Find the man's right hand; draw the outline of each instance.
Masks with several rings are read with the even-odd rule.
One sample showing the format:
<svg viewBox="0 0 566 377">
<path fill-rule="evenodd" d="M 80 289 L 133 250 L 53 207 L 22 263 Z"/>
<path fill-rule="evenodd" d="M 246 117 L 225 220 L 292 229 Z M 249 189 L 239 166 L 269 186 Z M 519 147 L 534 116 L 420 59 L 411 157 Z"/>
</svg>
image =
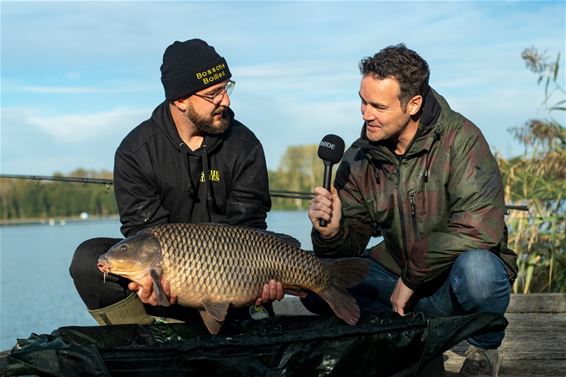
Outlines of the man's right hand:
<svg viewBox="0 0 566 377">
<path fill-rule="evenodd" d="M 143 284 L 139 285 L 134 282 L 130 282 L 127 287 L 133 292 L 137 294 L 141 301 L 145 304 L 149 304 L 153 306 L 157 306 L 159 301 L 156 294 L 153 289 L 153 283 L 152 279 L 149 274 L 144 278 Z M 177 295 L 171 295 L 169 282 L 165 279 L 161 278 L 161 284 L 164 290 L 170 304 L 177 304 Z"/>
<path fill-rule="evenodd" d="M 315 195 L 310 204 L 308 210 L 308 215 L 314 228 L 320 233 L 323 238 L 330 238 L 338 234 L 340 230 L 341 210 L 341 202 L 336 189 L 332 187 L 330 192 L 321 186 L 315 188 Z M 320 221 L 323 218 L 326 222 L 326 227 L 320 227 Z"/>
</svg>

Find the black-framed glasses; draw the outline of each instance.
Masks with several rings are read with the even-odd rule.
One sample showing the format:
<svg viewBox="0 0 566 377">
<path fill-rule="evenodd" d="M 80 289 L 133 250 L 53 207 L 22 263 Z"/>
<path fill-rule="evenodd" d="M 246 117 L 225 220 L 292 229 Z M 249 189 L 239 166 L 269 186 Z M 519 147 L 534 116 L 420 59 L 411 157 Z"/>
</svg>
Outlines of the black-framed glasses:
<svg viewBox="0 0 566 377">
<path fill-rule="evenodd" d="M 232 80 L 229 80 L 227 84 L 224 87 L 220 88 L 213 92 L 208 94 L 200 94 L 194 93 L 194 95 L 203 99 L 215 105 L 217 105 L 221 103 L 225 95 L 227 94 L 230 96 L 236 83 Z"/>
</svg>

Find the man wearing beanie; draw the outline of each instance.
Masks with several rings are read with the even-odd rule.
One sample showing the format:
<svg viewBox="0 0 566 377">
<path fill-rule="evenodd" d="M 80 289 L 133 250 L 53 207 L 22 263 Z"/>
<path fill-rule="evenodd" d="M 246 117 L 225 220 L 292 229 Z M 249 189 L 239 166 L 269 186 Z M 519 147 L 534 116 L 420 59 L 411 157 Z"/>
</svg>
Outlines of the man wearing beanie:
<svg viewBox="0 0 566 377">
<path fill-rule="evenodd" d="M 114 171 L 114 183 L 123 236 L 131 236 L 143 228 L 166 223 L 222 223 L 266 229 L 266 215 L 271 206 L 265 157 L 261 143 L 249 129 L 234 118 L 234 113 L 230 108 L 230 94 L 235 85 L 226 60 L 202 39 L 193 39 L 182 42 L 176 41 L 165 49 L 161 71 L 161 79 L 165 92 L 165 101 L 157 106 L 150 118 L 133 129 L 124 139 L 116 151 Z M 151 278 L 141 287 L 126 279 L 111 275 L 105 278 L 97 268 L 97 258 L 121 239 L 112 238 L 95 238 L 84 242 L 77 248 L 69 270 L 76 287 L 89 312 L 100 325 L 133 323 L 140 324 L 153 323 L 157 317 L 185 319 L 194 315 L 196 311 L 176 305 L 160 307 L 152 290 Z M 270 281 L 265 287 L 258 304 L 283 297 L 281 283 Z M 175 304 L 175 297 L 170 297 L 171 304 Z"/>
</svg>

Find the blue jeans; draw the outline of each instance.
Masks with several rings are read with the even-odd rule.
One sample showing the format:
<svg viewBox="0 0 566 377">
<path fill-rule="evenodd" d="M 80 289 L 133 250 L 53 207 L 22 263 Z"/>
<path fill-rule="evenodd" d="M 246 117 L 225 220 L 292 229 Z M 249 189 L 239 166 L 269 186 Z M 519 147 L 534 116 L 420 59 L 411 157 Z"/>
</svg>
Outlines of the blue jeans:
<svg viewBox="0 0 566 377">
<path fill-rule="evenodd" d="M 461 254 L 455 261 L 445 281 L 440 283 L 438 287 L 427 294 L 419 296 L 417 291 L 406 307 L 405 312 L 421 312 L 428 316 L 449 316 L 485 312 L 504 314 L 509 304 L 511 288 L 505 266 L 501 259 L 491 252 L 484 250 L 470 250 Z M 390 298 L 398 280 L 399 276 L 388 271 L 372 259 L 374 263 L 368 275 L 362 283 L 350 290 L 355 297 L 362 310 L 377 313 L 386 310 L 391 311 Z M 483 348 L 492 349 L 500 346 L 504 336 L 504 331 L 476 335 L 466 340 L 471 344 Z M 308 309 L 316 313 L 327 314 L 329 310 L 321 306 L 322 301 L 315 298 L 307 297 L 303 302 Z"/>
<path fill-rule="evenodd" d="M 447 278 L 437 289 L 426 296 L 415 296 L 410 302 L 406 311 L 421 312 L 429 316 L 447 316 L 486 312 L 504 314 L 509 304 L 511 287 L 505 266 L 501 259 L 491 252 L 484 250 L 470 250 L 461 254 L 455 261 Z M 352 290 L 362 309 L 376 312 L 391 308 L 390 298 L 399 277 L 383 268 L 379 263 L 374 262 L 370 272 L 362 284 Z M 504 336 L 504 331 L 476 335 L 468 339 L 469 344 L 484 348 L 496 348 L 500 346 Z M 369 292 L 373 293 L 368 297 Z"/>
</svg>

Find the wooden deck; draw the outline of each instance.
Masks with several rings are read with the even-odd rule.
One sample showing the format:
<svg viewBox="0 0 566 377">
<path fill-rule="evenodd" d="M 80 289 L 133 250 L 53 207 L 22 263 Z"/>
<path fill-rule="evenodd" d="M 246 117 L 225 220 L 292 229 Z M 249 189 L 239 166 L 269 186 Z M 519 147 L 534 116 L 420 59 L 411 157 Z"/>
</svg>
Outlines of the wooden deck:
<svg viewBox="0 0 566 377">
<path fill-rule="evenodd" d="M 530 295 L 512 295 L 509 309 L 505 316 L 509 322 L 501 349 L 503 360 L 500 377 L 529 377 L 533 376 L 542 377 L 561 377 L 566 376 L 566 294 L 534 294 Z M 464 353 L 467 349 L 467 343 L 463 342 L 444 354 L 445 377 L 456 377 L 464 359 Z"/>
</svg>

